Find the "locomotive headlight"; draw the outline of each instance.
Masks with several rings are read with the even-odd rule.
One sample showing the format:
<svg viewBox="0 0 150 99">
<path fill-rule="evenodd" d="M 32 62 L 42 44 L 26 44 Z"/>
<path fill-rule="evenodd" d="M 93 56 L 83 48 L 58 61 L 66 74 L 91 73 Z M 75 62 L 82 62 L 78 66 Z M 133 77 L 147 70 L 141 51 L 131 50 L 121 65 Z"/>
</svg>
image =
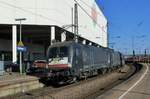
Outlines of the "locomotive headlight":
<svg viewBox="0 0 150 99">
<path fill-rule="evenodd" d="M 47 60 L 50 62 L 53 60 L 51 59 Z"/>
</svg>

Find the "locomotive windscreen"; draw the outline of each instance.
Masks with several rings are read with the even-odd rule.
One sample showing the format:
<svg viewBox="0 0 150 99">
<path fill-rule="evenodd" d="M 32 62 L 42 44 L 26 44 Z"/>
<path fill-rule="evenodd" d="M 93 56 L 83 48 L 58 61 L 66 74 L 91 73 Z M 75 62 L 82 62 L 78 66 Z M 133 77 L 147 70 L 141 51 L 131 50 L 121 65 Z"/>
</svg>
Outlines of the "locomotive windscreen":
<svg viewBox="0 0 150 99">
<path fill-rule="evenodd" d="M 49 58 L 53 58 L 62 57 L 67 57 L 68 55 L 68 47 L 54 47 L 50 49 L 49 52 Z"/>
</svg>

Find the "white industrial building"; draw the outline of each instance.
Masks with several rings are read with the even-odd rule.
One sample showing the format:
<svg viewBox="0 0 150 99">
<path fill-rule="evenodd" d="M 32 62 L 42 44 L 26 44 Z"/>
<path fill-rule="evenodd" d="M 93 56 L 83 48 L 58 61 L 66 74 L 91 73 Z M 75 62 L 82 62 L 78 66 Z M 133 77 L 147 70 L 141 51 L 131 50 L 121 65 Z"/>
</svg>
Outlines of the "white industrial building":
<svg viewBox="0 0 150 99">
<path fill-rule="evenodd" d="M 17 50 L 16 48 L 18 40 L 19 34 L 19 22 L 14 20 L 17 18 L 26 18 L 26 20 L 22 22 L 22 29 L 23 41 L 25 46 L 28 46 L 29 53 L 24 55 L 28 57 L 28 54 L 31 53 L 37 56 L 39 55 L 39 56 L 45 53 L 47 47 L 50 43 L 55 37 L 53 36 L 59 37 L 58 32 L 59 31 L 61 31 L 61 27 L 73 24 L 73 19 L 72 14 L 73 16 L 72 8 L 74 8 L 74 4 L 77 3 L 79 4 L 78 11 L 79 36 L 93 42 L 105 47 L 107 47 L 107 20 L 98 6 L 95 0 L 0 0 L 0 10 L 1 14 L 0 19 L 0 54 L 2 55 L 3 53 L 12 52 L 12 60 L 15 61 L 17 60 Z M 68 35 L 73 32 L 71 27 L 67 29 Z"/>
</svg>

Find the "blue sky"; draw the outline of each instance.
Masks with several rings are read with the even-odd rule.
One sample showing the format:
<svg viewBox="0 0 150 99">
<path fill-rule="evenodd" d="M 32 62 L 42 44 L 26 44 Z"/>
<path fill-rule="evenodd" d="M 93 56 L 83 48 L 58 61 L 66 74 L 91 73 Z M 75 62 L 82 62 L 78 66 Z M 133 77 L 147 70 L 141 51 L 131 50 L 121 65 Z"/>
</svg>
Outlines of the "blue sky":
<svg viewBox="0 0 150 99">
<path fill-rule="evenodd" d="M 133 48 L 136 50 L 136 53 L 140 53 L 144 52 L 144 49 L 148 49 L 150 53 L 150 34 L 149 36 L 150 30 L 150 0 L 97 0 L 97 1 L 99 4 L 108 20 L 109 26 L 109 31 L 110 43 L 115 43 L 113 47 L 117 50 L 119 50 L 125 53 L 131 53 Z M 120 36 L 120 38 L 117 38 L 115 37 Z"/>
</svg>

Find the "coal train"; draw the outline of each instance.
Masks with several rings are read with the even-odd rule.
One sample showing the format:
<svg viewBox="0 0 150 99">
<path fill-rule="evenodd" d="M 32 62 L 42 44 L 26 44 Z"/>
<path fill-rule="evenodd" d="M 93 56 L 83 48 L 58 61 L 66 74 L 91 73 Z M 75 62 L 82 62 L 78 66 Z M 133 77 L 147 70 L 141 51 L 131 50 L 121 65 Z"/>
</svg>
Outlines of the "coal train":
<svg viewBox="0 0 150 99">
<path fill-rule="evenodd" d="M 61 80 L 70 81 L 75 81 L 78 79 L 86 78 L 90 76 L 96 75 L 100 73 L 104 74 L 105 73 L 114 69 L 116 69 L 124 65 L 124 61 L 123 56 L 122 54 L 111 49 L 102 47 L 98 47 L 87 45 L 82 44 L 71 41 L 69 42 L 57 43 L 51 46 L 50 45 L 47 52 L 48 66 L 48 67 L 51 71 L 51 77 L 54 78 L 58 78 L 56 79 L 63 81 Z"/>
<path fill-rule="evenodd" d="M 105 73 L 116 69 L 119 68 L 124 65 L 124 60 L 123 56 L 120 52 L 116 52 L 112 49 L 101 47 L 97 47 L 89 45 L 86 45 L 74 42 L 75 41 L 68 41 L 64 42 L 56 43 L 50 46 L 49 47 L 47 51 L 47 64 L 45 68 L 49 69 L 49 71 L 47 75 L 48 78 L 52 80 L 55 80 L 55 82 L 74 82 L 78 79 L 81 79 L 96 75 L 101 74 L 105 74 Z"/>
</svg>

